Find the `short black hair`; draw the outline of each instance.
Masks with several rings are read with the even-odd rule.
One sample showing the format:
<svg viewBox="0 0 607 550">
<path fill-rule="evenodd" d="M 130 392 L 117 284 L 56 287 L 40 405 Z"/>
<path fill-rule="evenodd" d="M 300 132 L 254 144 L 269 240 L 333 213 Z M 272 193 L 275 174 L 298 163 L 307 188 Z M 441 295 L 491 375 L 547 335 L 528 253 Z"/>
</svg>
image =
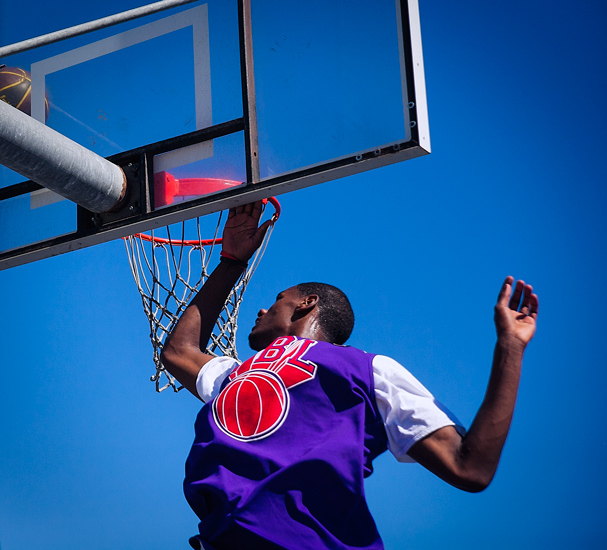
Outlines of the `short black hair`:
<svg viewBox="0 0 607 550">
<path fill-rule="evenodd" d="M 310 282 L 306 283 L 300 283 L 296 287 L 301 296 L 318 295 L 319 299 L 318 306 L 318 318 L 320 326 L 326 338 L 332 343 L 341 345 L 345 343 L 350 336 L 354 327 L 354 314 L 349 300 L 342 290 L 336 287 L 325 283 Z"/>
</svg>

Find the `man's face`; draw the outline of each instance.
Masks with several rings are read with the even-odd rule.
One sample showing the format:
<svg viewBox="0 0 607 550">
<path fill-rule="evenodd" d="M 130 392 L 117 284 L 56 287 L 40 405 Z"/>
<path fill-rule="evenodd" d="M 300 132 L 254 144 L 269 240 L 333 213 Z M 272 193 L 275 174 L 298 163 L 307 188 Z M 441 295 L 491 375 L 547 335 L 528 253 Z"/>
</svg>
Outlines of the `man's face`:
<svg viewBox="0 0 607 550">
<path fill-rule="evenodd" d="M 254 326 L 249 335 L 249 344 L 252 349 L 256 351 L 260 351 L 269 345 L 278 337 L 292 335 L 292 323 L 294 319 L 294 313 L 302 298 L 299 292 L 294 286 L 288 289 L 279 293 L 274 304 L 268 310 L 262 309 L 258 312 L 258 316 Z"/>
</svg>

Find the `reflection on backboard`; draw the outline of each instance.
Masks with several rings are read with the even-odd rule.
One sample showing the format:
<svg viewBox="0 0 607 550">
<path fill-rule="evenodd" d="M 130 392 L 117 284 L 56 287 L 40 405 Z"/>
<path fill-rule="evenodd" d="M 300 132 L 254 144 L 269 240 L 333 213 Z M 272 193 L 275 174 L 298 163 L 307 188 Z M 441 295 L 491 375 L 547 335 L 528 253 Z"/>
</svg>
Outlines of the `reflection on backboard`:
<svg viewBox="0 0 607 550">
<path fill-rule="evenodd" d="M 330 2 L 285 3 L 278 0 L 238 1 L 206 0 L 1 58 L 0 64 L 22 68 L 32 73 L 31 115 L 44 124 L 46 97 L 49 103 L 47 125 L 124 168 L 130 192 L 119 211 L 96 216 L 0 165 L 0 270 L 227 208 L 233 205 L 274 195 L 426 154 L 430 149 L 417 0 L 337 0 Z M 222 185 L 200 185 L 192 181 L 223 181 Z"/>
<path fill-rule="evenodd" d="M 158 209 L 176 202 L 187 201 L 197 197 L 214 193 L 237 186 L 243 185 L 243 183 L 235 181 L 215 178 L 188 178 L 176 179 L 172 174 L 163 171 L 154 173 L 154 209 Z"/>
</svg>

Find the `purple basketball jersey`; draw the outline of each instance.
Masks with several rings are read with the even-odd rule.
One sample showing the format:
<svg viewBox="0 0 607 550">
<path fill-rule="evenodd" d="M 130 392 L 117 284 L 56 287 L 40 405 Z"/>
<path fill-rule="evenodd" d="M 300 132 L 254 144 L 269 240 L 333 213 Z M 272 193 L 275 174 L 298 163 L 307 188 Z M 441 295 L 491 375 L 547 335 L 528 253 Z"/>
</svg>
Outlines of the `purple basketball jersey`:
<svg viewBox="0 0 607 550">
<path fill-rule="evenodd" d="M 198 539 L 209 549 L 257 548 L 318 549 L 382 549 L 383 545 L 364 499 L 363 478 L 372 472 L 371 460 L 386 449 L 385 429 L 373 395 L 372 355 L 356 349 L 291 336 L 278 338 L 270 346 L 242 364 L 227 378 L 219 395 L 201 409 L 195 425 L 196 437 L 186 464 L 185 496 L 200 520 Z"/>
</svg>

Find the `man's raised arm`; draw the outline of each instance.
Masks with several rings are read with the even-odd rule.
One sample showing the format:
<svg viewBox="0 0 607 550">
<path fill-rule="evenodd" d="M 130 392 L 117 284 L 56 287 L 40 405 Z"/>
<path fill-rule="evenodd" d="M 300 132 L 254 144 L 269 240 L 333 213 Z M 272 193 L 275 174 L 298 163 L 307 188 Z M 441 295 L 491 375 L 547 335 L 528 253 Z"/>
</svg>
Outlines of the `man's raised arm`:
<svg viewBox="0 0 607 550">
<path fill-rule="evenodd" d="M 201 289 L 186 309 L 164 345 L 161 358 L 164 367 L 187 389 L 197 398 L 196 381 L 200 368 L 214 357 L 204 353 L 215 323 L 231 290 L 238 281 L 250 259 L 261 244 L 262 239 L 273 221 L 269 220 L 258 227 L 262 212 L 262 203 L 259 201 L 231 209 L 224 230 L 222 240 L 222 260 L 209 277 Z"/>
<path fill-rule="evenodd" d="M 513 277 L 507 277 L 500 291 L 495 309 L 495 319 L 497 338 L 489 384 L 482 404 L 467 434 L 462 438 L 452 426 L 440 429 L 413 445 L 407 454 L 446 482 L 466 491 L 477 492 L 487 487 L 495 474 L 512 419 L 518 388 L 524 351 L 535 332 L 538 309 L 538 297 L 532 291 L 532 287 L 518 280 L 513 288 Z"/>
</svg>

